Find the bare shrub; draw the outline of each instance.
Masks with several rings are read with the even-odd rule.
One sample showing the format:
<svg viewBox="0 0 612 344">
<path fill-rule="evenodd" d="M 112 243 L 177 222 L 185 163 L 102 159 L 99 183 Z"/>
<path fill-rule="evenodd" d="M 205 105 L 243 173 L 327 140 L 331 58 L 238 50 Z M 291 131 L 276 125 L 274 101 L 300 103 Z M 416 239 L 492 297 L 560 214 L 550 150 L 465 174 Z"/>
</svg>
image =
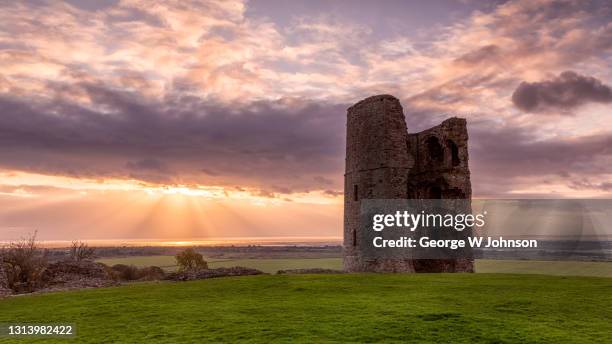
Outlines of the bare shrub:
<svg viewBox="0 0 612 344">
<path fill-rule="evenodd" d="M 197 253 L 194 249 L 190 248 L 178 253 L 175 257 L 178 267 L 178 271 L 196 270 L 203 269 L 208 269 L 208 263 L 204 260 L 202 254 Z"/>
<path fill-rule="evenodd" d="M 47 251 L 38 248 L 36 240 L 36 232 L 29 237 L 16 242 L 10 243 L 7 247 L 3 249 L 1 263 L 5 282 L 9 288 L 15 292 L 32 292 L 44 286 L 44 275 L 47 265 Z"/>
<path fill-rule="evenodd" d="M 95 253 L 95 249 L 88 246 L 85 242 L 79 241 L 73 241 L 70 250 L 70 258 L 75 261 L 92 260 Z"/>
<path fill-rule="evenodd" d="M 12 292 L 8 287 L 7 279 L 4 270 L 1 253 L 2 253 L 2 249 L 0 247 L 0 298 L 5 295 L 11 294 Z"/>
<path fill-rule="evenodd" d="M 104 269 L 106 274 L 108 277 L 109 278 L 114 281 L 119 281 L 121 280 L 120 276 L 121 277 L 119 273 L 110 266 L 104 265 Z"/>
<path fill-rule="evenodd" d="M 139 272 L 137 267 L 133 265 L 117 264 L 111 267 L 112 270 L 116 273 L 116 277 L 121 280 L 127 281 L 131 281 L 139 279 Z"/>
<path fill-rule="evenodd" d="M 144 280 L 149 281 L 160 280 L 164 278 L 165 274 L 164 270 L 159 267 L 155 266 L 151 266 L 147 267 L 144 267 L 140 269 L 139 268 L 138 274 L 139 280 Z"/>
<path fill-rule="evenodd" d="M 110 271 L 107 270 L 107 274 L 112 278 L 116 280 L 128 281 L 145 280 L 151 281 L 154 280 L 162 280 L 165 276 L 165 272 L 160 267 L 154 266 L 139 268 L 133 265 L 117 264 L 110 268 Z"/>
</svg>

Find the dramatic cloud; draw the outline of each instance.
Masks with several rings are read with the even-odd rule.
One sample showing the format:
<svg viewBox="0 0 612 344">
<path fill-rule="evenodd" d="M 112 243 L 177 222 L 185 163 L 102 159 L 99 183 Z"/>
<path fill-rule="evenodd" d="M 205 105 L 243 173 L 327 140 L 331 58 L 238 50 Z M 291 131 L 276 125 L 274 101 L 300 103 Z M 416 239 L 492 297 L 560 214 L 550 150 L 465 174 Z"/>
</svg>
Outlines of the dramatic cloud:
<svg viewBox="0 0 612 344">
<path fill-rule="evenodd" d="M 89 177 L 134 178 L 150 182 L 260 187 L 266 190 L 292 192 L 316 189 L 340 188 L 341 184 L 345 105 L 321 104 L 295 99 L 284 99 L 274 102 L 264 101 L 251 103 L 247 106 L 231 106 L 207 102 L 191 97 L 166 98 L 164 102 L 147 101 L 131 93 L 108 89 L 98 85 L 83 84 L 73 86 L 71 92 L 84 94 L 91 99 L 89 108 L 57 100 L 51 103 L 0 98 L 3 114 L 0 118 L 0 145 L 12 149 L 0 151 L 0 163 L 1 167 L 42 173 Z"/>
<path fill-rule="evenodd" d="M 286 11 L 255 1 L 168 1 L 151 6 L 141 1 L 123 0 L 86 5 L 76 2 L 5 3 L 0 12 L 0 98 L 2 108 L 0 141 L 8 148 L 0 152 L 0 167 L 39 173 L 94 178 L 128 178 L 153 183 L 179 183 L 255 187 L 265 194 L 319 189 L 335 195 L 342 190 L 343 148 L 345 108 L 357 100 L 375 93 L 393 93 L 402 99 L 410 132 L 422 130 L 452 115 L 467 117 L 473 127 L 496 128 L 490 132 L 470 133 L 475 146 L 487 135 L 498 136 L 511 129 L 522 127 L 525 145 L 507 143 L 502 149 L 520 151 L 547 140 L 561 141 L 607 134 L 601 117 L 599 125 L 580 111 L 579 104 L 608 101 L 611 76 L 598 71 L 609 70 L 612 41 L 611 7 L 606 1 L 510 1 L 489 7 L 448 3 L 443 6 L 463 15 L 458 18 L 446 18 L 424 6 L 417 11 L 441 25 L 432 25 L 427 20 L 403 17 L 411 11 L 394 11 L 391 3 L 376 6 L 393 25 L 382 24 L 374 11 L 339 11 L 333 16 L 314 3 L 302 16 L 288 7 Z M 532 112 L 571 109 L 576 116 L 546 123 L 528 112 L 518 114 L 510 99 L 521 109 Z M 517 178 L 548 166 L 545 162 L 532 160 L 525 169 L 509 169 Z M 501 165 L 502 147 L 491 145 L 482 156 Z M 474 185 L 496 173 L 477 166 L 473 174 Z M 542 80 L 566 70 L 576 71 L 548 81 L 519 84 L 524 80 Z M 493 166 L 475 155 L 474 161 Z M 601 80 L 583 76 L 596 74 Z"/>
<path fill-rule="evenodd" d="M 530 83 L 528 82 L 522 82 L 512 95 L 512 101 L 519 109 L 529 112 L 534 112 L 550 110 L 569 110 L 589 102 L 609 103 L 612 102 L 612 89 L 594 77 L 584 76 L 571 71 L 565 71 L 558 76 L 551 80 Z"/>
<path fill-rule="evenodd" d="M 497 127 L 485 122 L 470 124 L 470 162 L 472 173 L 478 176 L 477 183 L 473 184 L 474 192 L 482 197 L 492 197 L 502 194 L 515 197 L 537 196 L 541 197 L 545 195 L 562 197 L 572 193 L 568 188 L 576 190 L 580 184 L 575 181 L 586 178 L 605 185 L 612 175 L 612 171 L 609 167 L 612 163 L 612 133 L 600 134 L 569 138 L 560 137 L 539 139 L 533 129 L 521 127 Z M 583 184 L 587 190 L 608 193 L 607 189 L 595 189 Z"/>
<path fill-rule="evenodd" d="M 109 189 L 121 193 L 107 203 L 109 212 L 120 212 L 114 203 L 130 198 L 131 190 L 151 191 L 156 202 L 148 214 L 133 215 L 128 228 L 174 227 L 173 218 L 191 219 L 185 235 L 213 233 L 214 224 L 202 222 L 201 208 L 191 215 L 170 212 L 166 223 L 153 215 L 166 208 L 185 209 L 185 203 L 156 200 L 155 195 L 182 193 L 214 198 L 212 203 L 243 198 L 256 202 L 282 202 L 287 225 L 298 221 L 306 228 L 315 216 L 335 235 L 340 227 L 346 107 L 372 94 L 389 93 L 401 99 L 410 132 L 423 130 L 451 116 L 467 117 L 470 135 L 470 161 L 474 196 L 507 197 L 529 195 L 574 197 L 609 196 L 612 179 L 610 93 L 612 82 L 612 5 L 610 1 L 536 0 L 494 1 L 368 2 L 355 6 L 354 1 L 276 3 L 256 0 L 82 1 L 35 1 L 0 2 L 0 148 L 0 226 L 18 227 L 32 217 L 31 228 L 54 222 L 57 231 L 84 192 L 94 209 Z M 242 228 L 235 233 L 243 235 L 274 227 L 272 215 L 249 224 L 230 210 L 222 226 Z M 323 211 L 300 208 L 300 203 L 335 202 L 337 207 Z M 48 208 L 37 218 L 30 209 L 67 198 L 70 202 Z M 72 228 L 88 228 L 89 212 L 82 210 Z M 568 116 L 543 117 L 541 113 L 572 113 Z M 119 222 L 106 225 L 105 229 L 121 227 Z M 74 191 L 70 185 L 85 183 Z"/>
<path fill-rule="evenodd" d="M 479 172 L 505 178 L 516 176 L 552 175 L 556 174 L 573 173 L 588 175 L 611 171 L 606 171 L 605 167 L 610 161 L 612 157 L 612 134 L 595 135 L 573 138 L 561 138 L 538 140 L 534 140 L 534 134 L 523 128 L 494 128 L 475 125 L 472 129 L 471 137 L 473 142 L 471 148 L 472 160 Z"/>
</svg>

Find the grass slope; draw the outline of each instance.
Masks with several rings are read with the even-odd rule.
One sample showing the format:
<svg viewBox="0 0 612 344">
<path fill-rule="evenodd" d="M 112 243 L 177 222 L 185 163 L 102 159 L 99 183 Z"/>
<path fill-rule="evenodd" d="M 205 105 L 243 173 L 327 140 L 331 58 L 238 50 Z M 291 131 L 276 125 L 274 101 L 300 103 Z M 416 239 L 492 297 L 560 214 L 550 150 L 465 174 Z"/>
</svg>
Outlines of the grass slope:
<svg viewBox="0 0 612 344">
<path fill-rule="evenodd" d="M 456 274 L 348 274 L 344 275 L 282 275 L 227 278 L 179 283 L 140 283 L 121 287 L 16 297 L 0 300 L 0 323 L 27 322 L 57 323 L 62 322 L 77 323 L 78 338 L 67 342 L 92 343 L 145 343 L 258 342 L 366 342 L 507 343 L 603 343 L 609 340 L 612 329 L 612 279 L 588 277 L 562 277 L 534 275 Z M 52 343 L 53 339 L 39 339 L 45 343 Z M 15 343 L 30 342 L 18 338 Z"/>
<path fill-rule="evenodd" d="M 499 273 L 542 274 L 555 275 L 612 277 L 612 262 L 563 261 L 535 261 L 513 260 L 491 260 L 484 259 L 476 261 L 476 273 Z M 274 273 L 281 269 L 319 268 L 342 269 L 342 258 L 308 258 L 306 259 L 229 259 L 223 260 L 207 259 L 211 268 L 235 266 L 241 266 L 255 268 L 268 273 Z M 131 264 L 141 267 L 155 265 L 172 272 L 176 268 L 174 256 L 136 256 L 132 257 L 100 259 L 99 261 L 108 265 L 121 264 Z"/>
</svg>

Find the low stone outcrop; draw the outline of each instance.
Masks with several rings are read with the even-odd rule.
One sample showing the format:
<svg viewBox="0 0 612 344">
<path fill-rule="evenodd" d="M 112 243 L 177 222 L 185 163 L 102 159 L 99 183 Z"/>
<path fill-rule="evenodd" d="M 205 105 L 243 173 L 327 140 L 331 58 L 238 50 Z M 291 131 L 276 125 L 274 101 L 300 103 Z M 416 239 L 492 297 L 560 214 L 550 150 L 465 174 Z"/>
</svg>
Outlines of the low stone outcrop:
<svg viewBox="0 0 612 344">
<path fill-rule="evenodd" d="M 277 274 L 337 274 L 346 273 L 342 270 L 329 269 L 317 268 L 310 268 L 306 269 L 291 269 L 281 270 L 277 271 Z"/>
<path fill-rule="evenodd" d="M 49 264 L 45 272 L 44 279 L 46 287 L 43 290 L 58 290 L 103 287 L 111 286 L 119 284 L 107 271 L 108 268 L 103 264 L 90 261 L 62 261 Z"/>
<path fill-rule="evenodd" d="M 232 267 L 228 268 L 202 269 L 185 271 L 168 274 L 165 278 L 166 280 L 181 281 L 186 281 L 222 277 L 236 276 L 255 275 L 259 275 L 264 274 L 262 271 L 255 269 L 243 267 Z"/>
</svg>

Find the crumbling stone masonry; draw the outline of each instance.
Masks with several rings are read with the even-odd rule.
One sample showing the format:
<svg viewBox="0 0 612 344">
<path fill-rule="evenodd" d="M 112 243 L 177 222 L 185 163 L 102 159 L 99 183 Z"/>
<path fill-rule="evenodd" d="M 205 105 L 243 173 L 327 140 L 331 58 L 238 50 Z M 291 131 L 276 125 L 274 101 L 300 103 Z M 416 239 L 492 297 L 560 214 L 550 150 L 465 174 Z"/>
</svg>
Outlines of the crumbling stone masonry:
<svg viewBox="0 0 612 344">
<path fill-rule="evenodd" d="M 467 130 L 465 119 L 453 117 L 446 120 L 439 125 L 421 132 L 412 134 L 408 133 L 402 107 L 398 99 L 390 95 L 376 95 L 360 101 L 347 110 L 347 133 L 344 214 L 344 270 L 352 272 L 473 272 L 473 259 L 366 259 L 360 252 L 359 234 L 360 202 L 365 199 L 471 199 L 470 171 L 468 167 Z"/>
</svg>

